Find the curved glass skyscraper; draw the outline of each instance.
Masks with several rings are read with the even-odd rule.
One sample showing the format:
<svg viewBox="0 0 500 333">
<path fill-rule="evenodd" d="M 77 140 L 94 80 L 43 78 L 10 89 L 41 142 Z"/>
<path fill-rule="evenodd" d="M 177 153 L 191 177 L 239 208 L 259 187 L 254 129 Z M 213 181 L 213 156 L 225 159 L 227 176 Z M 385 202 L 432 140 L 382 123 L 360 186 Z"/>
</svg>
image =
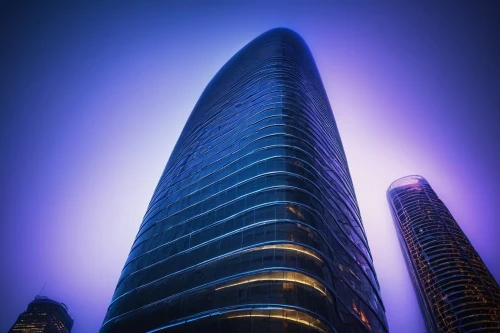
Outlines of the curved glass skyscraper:
<svg viewBox="0 0 500 333">
<path fill-rule="evenodd" d="M 121 275 L 100 332 L 351 332 L 387 332 L 385 315 L 343 148 L 330 106 L 311 53 L 302 38 L 288 29 L 274 29 L 256 38 L 229 60 L 208 85 L 192 112 L 161 177 Z"/>
<path fill-rule="evenodd" d="M 407 176 L 396 181 L 389 187 L 387 195 L 400 242 L 426 324 L 428 332 L 437 333 L 500 332 L 500 288 L 449 211 L 424 178 L 420 176 Z"/>
</svg>

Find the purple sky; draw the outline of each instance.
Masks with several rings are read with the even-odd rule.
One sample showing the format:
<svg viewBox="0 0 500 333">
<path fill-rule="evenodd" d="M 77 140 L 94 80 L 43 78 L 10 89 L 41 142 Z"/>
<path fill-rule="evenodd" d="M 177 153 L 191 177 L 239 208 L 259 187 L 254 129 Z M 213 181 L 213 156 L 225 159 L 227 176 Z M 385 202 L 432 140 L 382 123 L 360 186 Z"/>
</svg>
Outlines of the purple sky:
<svg viewBox="0 0 500 333">
<path fill-rule="evenodd" d="M 379 3 L 354 1 L 348 3 L 281 1 L 268 1 L 204 5 L 196 2 L 151 1 L 110 5 L 83 3 L 78 4 L 11 1 L 0 4 L 0 208 L 0 284 L 1 292 L 0 331 L 6 331 L 47 281 L 43 294 L 67 304 L 75 322 L 73 333 L 96 332 L 100 327 L 120 273 L 147 206 L 172 149 L 196 101 L 211 78 L 234 53 L 264 31 L 281 25 L 301 33 L 314 55 L 332 106 L 345 148 L 392 332 L 421 333 L 426 332 L 398 243 L 384 192 L 393 180 L 409 174 L 423 174 L 444 201 L 498 282 L 500 278 L 500 195 L 500 129 L 500 8 L 492 1 L 413 2 L 399 1 Z"/>
</svg>

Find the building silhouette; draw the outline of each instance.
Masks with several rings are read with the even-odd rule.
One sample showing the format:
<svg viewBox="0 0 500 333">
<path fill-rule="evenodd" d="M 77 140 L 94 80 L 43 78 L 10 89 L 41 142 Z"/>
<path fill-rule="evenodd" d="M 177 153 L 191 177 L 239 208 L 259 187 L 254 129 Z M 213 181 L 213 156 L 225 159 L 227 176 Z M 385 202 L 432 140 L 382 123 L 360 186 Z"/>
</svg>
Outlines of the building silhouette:
<svg viewBox="0 0 500 333">
<path fill-rule="evenodd" d="M 330 106 L 312 55 L 302 38 L 291 30 L 280 28 L 266 32 L 248 44 L 228 61 L 207 86 L 187 121 L 157 186 L 120 277 L 100 332 L 297 332 L 387 332 L 385 313 L 343 148 Z"/>
<path fill-rule="evenodd" d="M 408 176 L 395 181 L 389 188 L 387 194 L 391 211 L 405 259 L 417 296 L 428 332 L 436 333 L 496 332 L 500 332 L 500 288 L 471 244 L 449 211 L 424 178 L 420 176 Z"/>
<path fill-rule="evenodd" d="M 26 311 L 20 314 L 15 323 L 9 331 L 9 333 L 70 333 L 74 322 L 73 319 L 69 316 L 67 307 L 64 303 L 60 303 L 43 296 L 38 296 L 31 302 L 30 302 Z"/>
</svg>

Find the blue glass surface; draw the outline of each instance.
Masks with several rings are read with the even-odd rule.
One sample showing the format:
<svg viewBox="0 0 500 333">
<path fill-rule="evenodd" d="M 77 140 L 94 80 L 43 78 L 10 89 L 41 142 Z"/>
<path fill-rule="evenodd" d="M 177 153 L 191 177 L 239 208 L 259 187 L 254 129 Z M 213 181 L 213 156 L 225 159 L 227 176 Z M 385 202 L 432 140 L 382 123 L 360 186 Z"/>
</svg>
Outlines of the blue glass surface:
<svg viewBox="0 0 500 333">
<path fill-rule="evenodd" d="M 220 70 L 207 87 L 194 108 L 160 179 L 121 275 L 100 332 L 206 331 L 221 332 L 387 332 L 387 323 L 369 250 L 340 138 L 326 94 L 312 56 L 302 38 L 289 29 L 274 29 L 260 36 L 243 48 Z"/>
</svg>

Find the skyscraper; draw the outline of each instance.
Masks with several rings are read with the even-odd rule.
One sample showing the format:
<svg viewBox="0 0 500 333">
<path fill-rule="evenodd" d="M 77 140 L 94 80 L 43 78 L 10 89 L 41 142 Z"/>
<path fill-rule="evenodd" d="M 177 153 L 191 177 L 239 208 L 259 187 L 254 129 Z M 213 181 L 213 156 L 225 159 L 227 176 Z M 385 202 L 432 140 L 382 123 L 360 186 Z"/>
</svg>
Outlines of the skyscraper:
<svg viewBox="0 0 500 333">
<path fill-rule="evenodd" d="M 467 238 L 445 205 L 437 196 L 427 181 L 420 176 L 408 176 L 395 181 L 389 188 L 387 194 L 393 218 L 409 272 L 413 282 L 428 331 L 434 333 L 496 332 L 500 332 L 500 288 Z"/>
<path fill-rule="evenodd" d="M 9 333 L 70 333 L 73 325 L 73 320 L 68 313 L 68 309 L 64 303 L 60 303 L 43 296 L 37 296 L 33 301 L 29 303 L 27 310 L 19 315 L 18 319 L 9 331 Z"/>
<path fill-rule="evenodd" d="M 359 333 L 364 332 L 387 332 L 385 314 L 343 147 L 325 91 L 310 51 L 300 36 L 288 29 L 274 29 L 257 37 L 229 60 L 206 87 L 190 116 L 163 172 L 122 272 L 100 332 L 325 332 Z"/>
</svg>

